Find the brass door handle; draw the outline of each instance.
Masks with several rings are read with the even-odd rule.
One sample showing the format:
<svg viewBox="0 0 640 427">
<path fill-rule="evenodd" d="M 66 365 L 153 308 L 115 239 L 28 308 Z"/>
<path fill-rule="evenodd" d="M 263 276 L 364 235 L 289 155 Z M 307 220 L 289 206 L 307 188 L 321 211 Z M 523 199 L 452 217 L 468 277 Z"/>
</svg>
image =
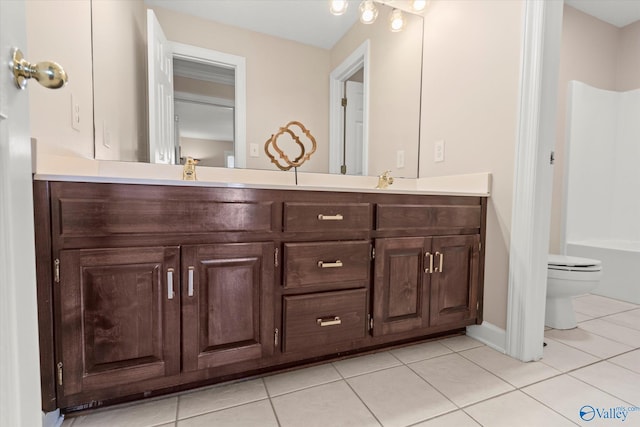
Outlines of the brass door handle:
<svg viewBox="0 0 640 427">
<path fill-rule="evenodd" d="M 318 265 L 319 268 L 338 268 L 343 267 L 343 264 L 341 260 L 337 260 L 334 262 L 330 262 L 318 261 L 317 265 Z"/>
<path fill-rule="evenodd" d="M 323 221 L 340 221 L 344 219 L 342 214 L 330 215 L 318 214 L 317 219 Z"/>
<path fill-rule="evenodd" d="M 316 321 L 317 325 L 321 327 L 340 325 L 341 324 L 341 320 L 339 316 L 331 316 L 333 317 L 323 318 L 317 318 Z"/>
<path fill-rule="evenodd" d="M 25 89 L 27 85 L 27 80 L 33 78 L 46 88 L 55 89 L 63 87 L 68 81 L 68 75 L 60 65 L 51 61 L 45 61 L 34 64 L 30 63 L 24 59 L 23 53 L 18 48 L 14 48 L 12 52 L 12 58 L 10 66 L 13 71 L 14 79 L 16 86 L 20 89 Z"/>
</svg>

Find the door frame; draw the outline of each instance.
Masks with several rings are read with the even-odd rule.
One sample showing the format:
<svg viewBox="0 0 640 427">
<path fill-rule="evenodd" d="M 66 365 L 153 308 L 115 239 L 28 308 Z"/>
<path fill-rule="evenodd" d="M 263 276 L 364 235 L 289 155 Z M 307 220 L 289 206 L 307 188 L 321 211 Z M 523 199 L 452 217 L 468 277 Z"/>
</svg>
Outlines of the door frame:
<svg viewBox="0 0 640 427">
<path fill-rule="evenodd" d="M 329 173 L 339 174 L 342 161 L 341 155 L 343 118 L 341 100 L 343 96 L 343 90 L 344 82 L 356 72 L 359 68 L 363 67 L 363 143 L 362 154 L 363 158 L 362 167 L 363 177 L 368 175 L 369 112 L 370 90 L 370 41 L 367 39 L 359 46 L 339 65 L 330 73 L 329 80 L 329 130 Z"/>
<path fill-rule="evenodd" d="M 550 2 L 535 0 L 524 0 L 523 37 L 518 127 L 515 152 L 511 239 L 510 243 L 508 297 L 505 353 L 522 361 L 533 361 L 541 358 L 543 353 L 544 323 L 546 299 L 546 278 L 550 223 L 552 179 L 552 168 L 550 164 L 550 155 L 553 150 L 557 117 L 558 80 L 560 57 L 560 43 L 562 28 L 563 2 Z"/>
</svg>

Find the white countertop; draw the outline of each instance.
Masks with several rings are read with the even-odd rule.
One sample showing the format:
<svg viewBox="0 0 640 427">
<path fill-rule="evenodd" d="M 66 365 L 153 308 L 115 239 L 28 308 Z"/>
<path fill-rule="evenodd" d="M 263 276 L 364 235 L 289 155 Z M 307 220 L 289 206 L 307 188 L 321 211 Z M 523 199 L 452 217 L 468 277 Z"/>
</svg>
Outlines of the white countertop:
<svg viewBox="0 0 640 427">
<path fill-rule="evenodd" d="M 298 184 L 295 183 L 295 175 L 293 171 L 278 171 L 196 167 L 197 181 L 182 181 L 182 166 L 129 162 L 105 161 L 48 154 L 34 157 L 34 180 L 158 185 L 222 187 L 324 191 L 369 192 L 381 192 L 401 194 L 457 195 L 486 197 L 490 195 L 491 173 L 481 173 L 421 178 L 394 178 L 394 183 L 386 189 L 374 189 L 378 181 L 378 177 L 349 176 L 333 174 L 298 172 Z"/>
</svg>

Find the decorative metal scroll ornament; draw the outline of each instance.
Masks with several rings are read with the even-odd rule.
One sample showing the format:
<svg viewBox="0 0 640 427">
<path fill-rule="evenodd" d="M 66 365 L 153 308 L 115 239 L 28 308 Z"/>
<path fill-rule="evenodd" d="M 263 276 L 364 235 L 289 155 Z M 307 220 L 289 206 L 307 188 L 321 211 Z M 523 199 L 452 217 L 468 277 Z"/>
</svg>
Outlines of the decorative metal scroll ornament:
<svg viewBox="0 0 640 427">
<path fill-rule="evenodd" d="M 278 132 L 272 135 L 266 142 L 264 148 L 267 155 L 278 168 L 284 171 L 290 170 L 292 167 L 296 169 L 306 161 L 310 159 L 311 155 L 316 151 L 316 140 L 306 128 L 303 124 L 297 121 L 291 121 L 285 126 L 280 128 Z M 278 138 L 285 134 L 289 135 L 295 143 L 300 149 L 300 153 L 292 160 L 278 144 Z M 302 143 L 299 136 L 294 131 L 297 126 L 304 135 L 311 146 L 309 149 Z"/>
</svg>

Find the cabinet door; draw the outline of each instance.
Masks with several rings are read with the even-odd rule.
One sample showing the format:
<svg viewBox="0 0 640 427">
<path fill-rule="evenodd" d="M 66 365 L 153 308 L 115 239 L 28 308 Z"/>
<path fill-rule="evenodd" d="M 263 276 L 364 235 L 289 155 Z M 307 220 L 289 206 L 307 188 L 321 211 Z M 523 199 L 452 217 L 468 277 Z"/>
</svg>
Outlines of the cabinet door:
<svg viewBox="0 0 640 427">
<path fill-rule="evenodd" d="M 136 382 L 180 373 L 180 296 L 178 292 L 171 294 L 171 286 L 178 290 L 179 249 L 175 247 L 141 248 L 82 250 L 68 250 L 60 252 L 60 279 L 58 297 L 58 363 L 62 363 L 62 405 L 66 396 L 75 395 L 89 397 L 93 391 L 119 385 L 119 393 L 139 391 L 136 387 Z"/>
<path fill-rule="evenodd" d="M 475 318 L 477 309 L 477 296 L 479 265 L 479 235 L 461 235 L 457 236 L 433 237 L 431 252 L 434 254 L 434 271 L 431 275 L 431 303 L 430 325 L 435 326 L 463 321 Z"/>
<path fill-rule="evenodd" d="M 265 357 L 273 353 L 273 323 L 274 243 L 243 243 L 233 244 L 183 246 L 182 276 L 183 280 L 182 294 L 183 370 L 188 371 L 210 368 Z"/>
<path fill-rule="evenodd" d="M 429 319 L 429 294 L 427 278 L 425 271 L 425 254 L 431 239 L 419 238 L 391 238 L 389 239 L 377 239 L 375 245 L 376 252 L 375 263 L 374 300 L 374 323 L 373 334 L 377 336 L 392 333 L 405 332 L 427 327 Z"/>
</svg>

